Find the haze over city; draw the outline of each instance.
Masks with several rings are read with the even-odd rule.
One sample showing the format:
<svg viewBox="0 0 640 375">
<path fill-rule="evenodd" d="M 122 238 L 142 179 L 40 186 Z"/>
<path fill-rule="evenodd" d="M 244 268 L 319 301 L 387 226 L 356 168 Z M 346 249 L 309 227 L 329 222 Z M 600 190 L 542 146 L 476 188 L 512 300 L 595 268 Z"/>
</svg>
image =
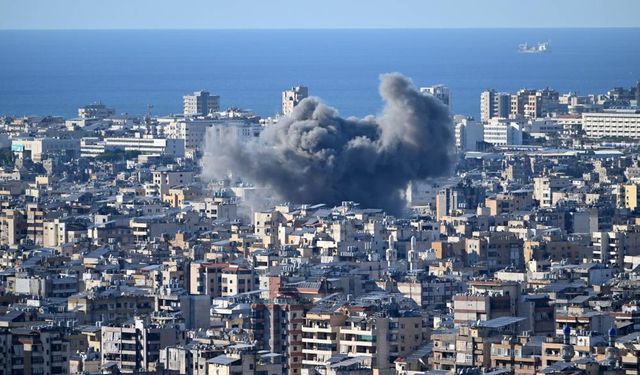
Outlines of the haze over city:
<svg viewBox="0 0 640 375">
<path fill-rule="evenodd" d="M 458 0 L 445 2 L 410 0 L 392 2 L 381 0 L 362 0 L 346 1 L 328 0 L 311 4 L 292 0 L 261 1 L 257 0 L 225 1 L 192 0 L 182 1 L 160 0 L 139 0 L 135 1 L 119 0 L 102 1 L 58 0 L 54 2 L 45 0 L 31 0 L 13 1 L 3 0 L 0 4 L 0 29 L 244 29 L 393 28 L 570 28 L 638 27 L 637 15 L 640 11 L 640 4 L 633 0 L 604 1 L 600 0 L 542 0 L 526 6 L 520 2 L 507 0 Z"/>
</svg>

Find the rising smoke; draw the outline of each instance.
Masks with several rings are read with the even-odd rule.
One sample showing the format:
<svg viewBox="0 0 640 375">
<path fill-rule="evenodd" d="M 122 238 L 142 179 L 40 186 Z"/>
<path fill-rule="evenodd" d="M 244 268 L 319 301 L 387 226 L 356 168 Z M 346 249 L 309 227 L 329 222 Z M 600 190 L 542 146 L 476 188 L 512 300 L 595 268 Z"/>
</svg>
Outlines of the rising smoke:
<svg viewBox="0 0 640 375">
<path fill-rule="evenodd" d="M 363 207 L 382 208 L 396 213 L 406 206 L 402 192 L 410 181 L 446 174 L 451 168 L 452 128 L 449 111 L 439 100 L 419 93 L 408 78 L 396 73 L 382 75 L 379 91 L 385 105 L 379 117 L 369 116 L 363 119 L 340 117 L 336 110 L 324 104 L 318 98 L 307 98 L 296 106 L 291 116 L 283 118 L 276 124 L 267 127 L 255 141 L 241 144 L 237 142 L 208 142 L 204 169 L 213 176 L 222 177 L 230 172 L 235 176 L 272 188 L 284 199 L 292 202 L 338 204 L 346 200 L 358 201 Z"/>
</svg>

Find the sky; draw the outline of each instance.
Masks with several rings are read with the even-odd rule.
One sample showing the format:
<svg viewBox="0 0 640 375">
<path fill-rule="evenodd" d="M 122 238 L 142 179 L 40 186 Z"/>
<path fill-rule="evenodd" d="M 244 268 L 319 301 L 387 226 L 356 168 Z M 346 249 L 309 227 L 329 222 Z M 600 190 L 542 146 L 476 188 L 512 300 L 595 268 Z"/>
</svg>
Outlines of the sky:
<svg viewBox="0 0 640 375">
<path fill-rule="evenodd" d="M 522 27 L 526 28 L 599 27 L 640 27 L 640 0 L 319 0 L 313 1 L 295 0 L 0 0 L 0 29 L 289 29 L 312 28 L 503 28 Z"/>
</svg>

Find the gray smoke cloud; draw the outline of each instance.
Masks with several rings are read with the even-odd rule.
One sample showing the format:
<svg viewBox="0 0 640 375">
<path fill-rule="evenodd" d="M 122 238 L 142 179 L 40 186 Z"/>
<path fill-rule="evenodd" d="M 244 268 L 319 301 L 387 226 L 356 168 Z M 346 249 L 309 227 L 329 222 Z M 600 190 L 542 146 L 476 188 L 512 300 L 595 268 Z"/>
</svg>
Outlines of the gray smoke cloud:
<svg viewBox="0 0 640 375">
<path fill-rule="evenodd" d="M 295 107 L 291 116 L 281 119 L 277 124 L 266 127 L 259 137 L 249 143 L 221 142 L 207 147 L 208 154 L 203 168 L 217 177 L 228 173 L 271 188 L 286 200 L 297 203 L 315 203 L 338 204 L 346 200 L 358 201 L 363 207 L 382 208 L 390 212 L 398 212 L 407 205 L 402 192 L 410 181 L 449 173 L 452 162 L 451 152 L 453 139 L 451 118 L 447 108 L 436 98 L 419 93 L 409 79 L 397 73 L 381 75 L 379 92 L 385 104 L 379 116 L 368 116 L 362 119 L 352 118 L 342 119 L 336 110 L 324 104 L 317 98 L 307 98 Z"/>
</svg>

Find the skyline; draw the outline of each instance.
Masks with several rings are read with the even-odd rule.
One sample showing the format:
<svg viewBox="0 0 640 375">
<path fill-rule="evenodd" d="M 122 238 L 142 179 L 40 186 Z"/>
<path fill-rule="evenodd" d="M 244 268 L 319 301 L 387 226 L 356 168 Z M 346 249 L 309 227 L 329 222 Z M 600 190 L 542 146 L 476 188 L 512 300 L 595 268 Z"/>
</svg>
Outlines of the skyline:
<svg viewBox="0 0 640 375">
<path fill-rule="evenodd" d="M 640 43 L 640 0 L 395 0 L 233 0 L 0 0 L 0 185 L 0 374 L 123 375 L 640 375 Z"/>
<path fill-rule="evenodd" d="M 115 0 L 108 3 L 93 1 L 63 0 L 54 3 L 42 0 L 30 0 L 15 2 L 1 0 L 0 5 L 0 30 L 96 30 L 205 29 L 426 29 L 558 28 L 640 28 L 640 22 L 635 15 L 640 14 L 640 2 L 629 0 L 616 1 L 613 8 L 610 2 L 596 0 L 555 2 L 550 0 L 541 0 L 535 7 L 523 10 L 520 3 L 505 0 L 483 1 L 461 0 L 445 3 L 436 3 L 408 0 L 391 6 L 384 0 L 363 1 L 357 0 L 345 4 L 335 0 L 324 1 L 321 7 L 313 8 L 313 18 L 309 19 L 309 8 L 292 0 L 276 0 L 268 3 L 251 0 L 230 3 L 193 0 L 182 2 L 141 0 L 133 2 Z"/>
</svg>

